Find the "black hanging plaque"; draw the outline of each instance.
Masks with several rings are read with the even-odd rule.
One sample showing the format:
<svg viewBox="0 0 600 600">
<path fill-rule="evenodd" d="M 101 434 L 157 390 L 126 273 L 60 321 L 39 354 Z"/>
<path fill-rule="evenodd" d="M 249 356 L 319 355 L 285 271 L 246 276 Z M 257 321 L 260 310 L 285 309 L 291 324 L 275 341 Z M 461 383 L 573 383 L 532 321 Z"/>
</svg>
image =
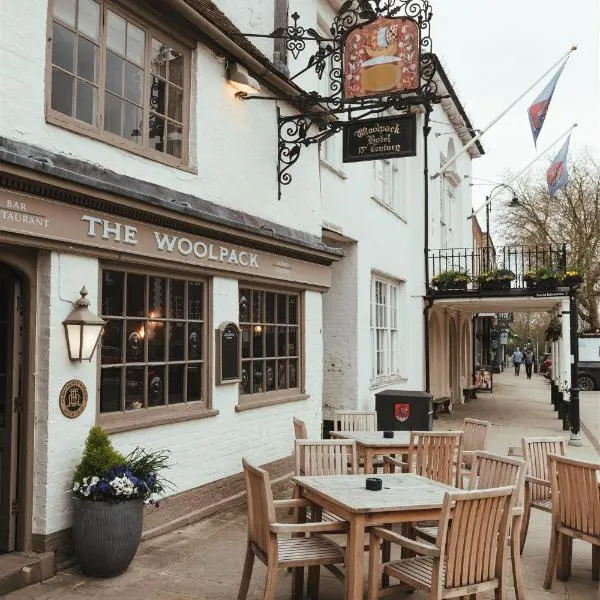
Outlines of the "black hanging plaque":
<svg viewBox="0 0 600 600">
<path fill-rule="evenodd" d="M 393 117 L 359 120 L 343 125 L 343 162 L 351 162 L 375 160 L 389 158 L 416 156 L 416 115 L 402 115 Z"/>
<path fill-rule="evenodd" d="M 240 381 L 241 356 L 240 331 L 238 325 L 232 322 L 225 322 L 220 324 L 216 331 L 216 348 L 217 352 L 216 371 L 216 384 L 235 383 Z"/>
</svg>

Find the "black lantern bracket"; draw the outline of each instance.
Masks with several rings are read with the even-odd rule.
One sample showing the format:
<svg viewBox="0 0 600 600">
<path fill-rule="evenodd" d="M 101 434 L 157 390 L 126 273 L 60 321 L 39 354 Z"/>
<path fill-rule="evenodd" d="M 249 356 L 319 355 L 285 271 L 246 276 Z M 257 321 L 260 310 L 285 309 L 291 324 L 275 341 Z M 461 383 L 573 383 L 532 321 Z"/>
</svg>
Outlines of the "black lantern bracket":
<svg viewBox="0 0 600 600">
<path fill-rule="evenodd" d="M 393 109 L 399 112 L 408 111 L 413 107 L 421 106 L 428 110 L 442 99 L 435 81 L 436 61 L 432 51 L 430 25 L 433 13 L 429 0 L 348 0 L 342 4 L 329 29 L 329 37 L 325 37 L 312 28 L 303 26 L 300 22 L 300 15 L 296 12 L 290 15 L 292 22 L 286 27 L 279 28 L 269 34 L 239 33 L 240 38 L 264 38 L 285 40 L 285 48 L 296 61 L 307 49 L 310 53 L 306 64 L 288 78 L 293 82 L 308 71 L 314 71 L 319 80 L 326 78 L 329 95 L 324 95 L 317 91 L 300 91 L 296 96 L 276 95 L 240 95 L 245 100 L 267 100 L 288 102 L 300 108 L 300 114 L 283 116 L 277 107 L 278 153 L 277 177 L 278 181 L 278 195 L 280 199 L 282 186 L 290 184 L 292 180 L 290 169 L 299 159 L 302 148 L 323 141 L 341 131 L 345 124 Z M 419 88 L 411 91 L 363 97 L 344 97 L 344 45 L 349 34 L 357 27 L 366 25 L 381 17 L 410 19 L 416 24 L 420 34 L 419 59 Z"/>
</svg>

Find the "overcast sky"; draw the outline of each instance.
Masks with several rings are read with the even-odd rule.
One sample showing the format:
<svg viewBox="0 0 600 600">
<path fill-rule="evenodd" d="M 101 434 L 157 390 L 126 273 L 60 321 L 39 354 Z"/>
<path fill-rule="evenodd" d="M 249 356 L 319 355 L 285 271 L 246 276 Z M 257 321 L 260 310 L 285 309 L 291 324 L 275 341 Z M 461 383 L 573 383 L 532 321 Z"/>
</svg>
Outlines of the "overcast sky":
<svg viewBox="0 0 600 600">
<path fill-rule="evenodd" d="M 574 122 L 579 123 L 571 138 L 571 154 L 589 148 L 600 158 L 600 127 L 599 58 L 600 18 L 597 0 L 440 0 L 431 0 L 434 13 L 431 26 L 433 49 L 440 57 L 475 128 L 483 128 L 523 92 L 575 43 L 579 49 L 572 53 L 559 81 L 543 128 L 538 140 L 538 149 L 543 150 Z M 551 76 L 550 74 L 481 139 L 487 155 L 474 161 L 473 176 L 501 182 L 507 171 L 516 174 L 536 156 L 536 152 L 526 110 Z M 492 187 L 472 187 L 474 207 L 479 207 Z M 545 168 L 558 150 L 558 146 L 537 164 Z"/>
</svg>

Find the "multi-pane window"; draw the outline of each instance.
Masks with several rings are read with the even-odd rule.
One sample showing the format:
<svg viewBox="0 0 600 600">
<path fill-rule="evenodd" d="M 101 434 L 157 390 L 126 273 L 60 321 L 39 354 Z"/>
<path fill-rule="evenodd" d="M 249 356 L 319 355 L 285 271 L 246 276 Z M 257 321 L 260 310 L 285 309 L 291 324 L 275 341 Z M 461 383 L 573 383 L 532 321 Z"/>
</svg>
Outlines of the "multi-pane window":
<svg viewBox="0 0 600 600">
<path fill-rule="evenodd" d="M 205 331 L 206 316 L 205 282 L 112 270 L 102 270 L 102 316 L 107 322 L 100 348 L 101 362 L 100 412 L 105 413 L 204 401 L 204 389 L 206 380 Z"/>
<path fill-rule="evenodd" d="M 53 0 L 50 109 L 49 116 L 57 117 L 61 124 L 80 125 L 89 133 L 111 143 L 117 143 L 156 158 L 163 157 L 167 162 L 182 163 L 186 158 L 187 130 L 185 124 L 186 105 L 189 93 L 187 72 L 189 68 L 189 53 L 176 45 L 159 32 L 122 12 L 107 0 Z"/>
<path fill-rule="evenodd" d="M 242 338 L 242 373 L 240 387 L 240 395 L 248 395 L 300 388 L 300 320 L 299 295 L 295 293 L 283 293 L 257 289 L 239 288 L 239 321 Z"/>
<path fill-rule="evenodd" d="M 399 330 L 400 296 L 400 283 L 380 278 L 373 278 L 371 284 L 371 335 L 372 357 L 372 381 L 376 382 L 400 375 L 400 339 Z"/>
<path fill-rule="evenodd" d="M 375 185 L 375 197 L 382 202 L 395 209 L 397 204 L 399 195 L 399 171 L 397 163 L 391 160 L 380 160 L 373 162 Z"/>
</svg>

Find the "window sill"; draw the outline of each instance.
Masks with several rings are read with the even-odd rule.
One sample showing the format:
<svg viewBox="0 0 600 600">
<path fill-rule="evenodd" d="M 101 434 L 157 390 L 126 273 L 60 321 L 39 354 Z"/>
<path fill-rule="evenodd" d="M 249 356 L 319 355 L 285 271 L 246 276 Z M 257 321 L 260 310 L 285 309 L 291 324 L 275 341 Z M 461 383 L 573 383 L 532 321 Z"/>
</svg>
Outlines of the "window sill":
<svg viewBox="0 0 600 600">
<path fill-rule="evenodd" d="M 407 225 L 407 221 L 406 217 L 401 214 L 395 209 L 391 206 L 386 203 L 381 199 L 377 196 L 373 195 L 372 194 L 371 199 L 396 216 L 400 220 Z"/>
<path fill-rule="evenodd" d="M 320 164 L 327 169 L 339 177 L 344 180 L 348 179 L 348 175 L 342 170 L 338 167 L 334 166 L 333 164 L 322 158 L 320 160 Z"/>
<path fill-rule="evenodd" d="M 240 400 L 235 409 L 236 412 L 240 412 L 270 406 L 306 400 L 310 398 L 310 395 L 304 394 L 297 394 L 299 395 L 283 396 L 253 400 Z"/>
<path fill-rule="evenodd" d="M 370 388 L 371 390 L 381 388 L 392 384 L 399 383 L 403 383 L 408 381 L 408 378 L 401 376 L 393 376 L 395 377 L 380 378 L 374 381 L 371 381 Z"/>
<path fill-rule="evenodd" d="M 201 405 L 190 404 L 192 405 L 180 405 L 173 407 L 158 407 L 115 413 L 99 414 L 96 420 L 97 424 L 110 434 L 164 425 L 211 417 L 218 415 L 220 411 L 207 408 Z"/>
</svg>

